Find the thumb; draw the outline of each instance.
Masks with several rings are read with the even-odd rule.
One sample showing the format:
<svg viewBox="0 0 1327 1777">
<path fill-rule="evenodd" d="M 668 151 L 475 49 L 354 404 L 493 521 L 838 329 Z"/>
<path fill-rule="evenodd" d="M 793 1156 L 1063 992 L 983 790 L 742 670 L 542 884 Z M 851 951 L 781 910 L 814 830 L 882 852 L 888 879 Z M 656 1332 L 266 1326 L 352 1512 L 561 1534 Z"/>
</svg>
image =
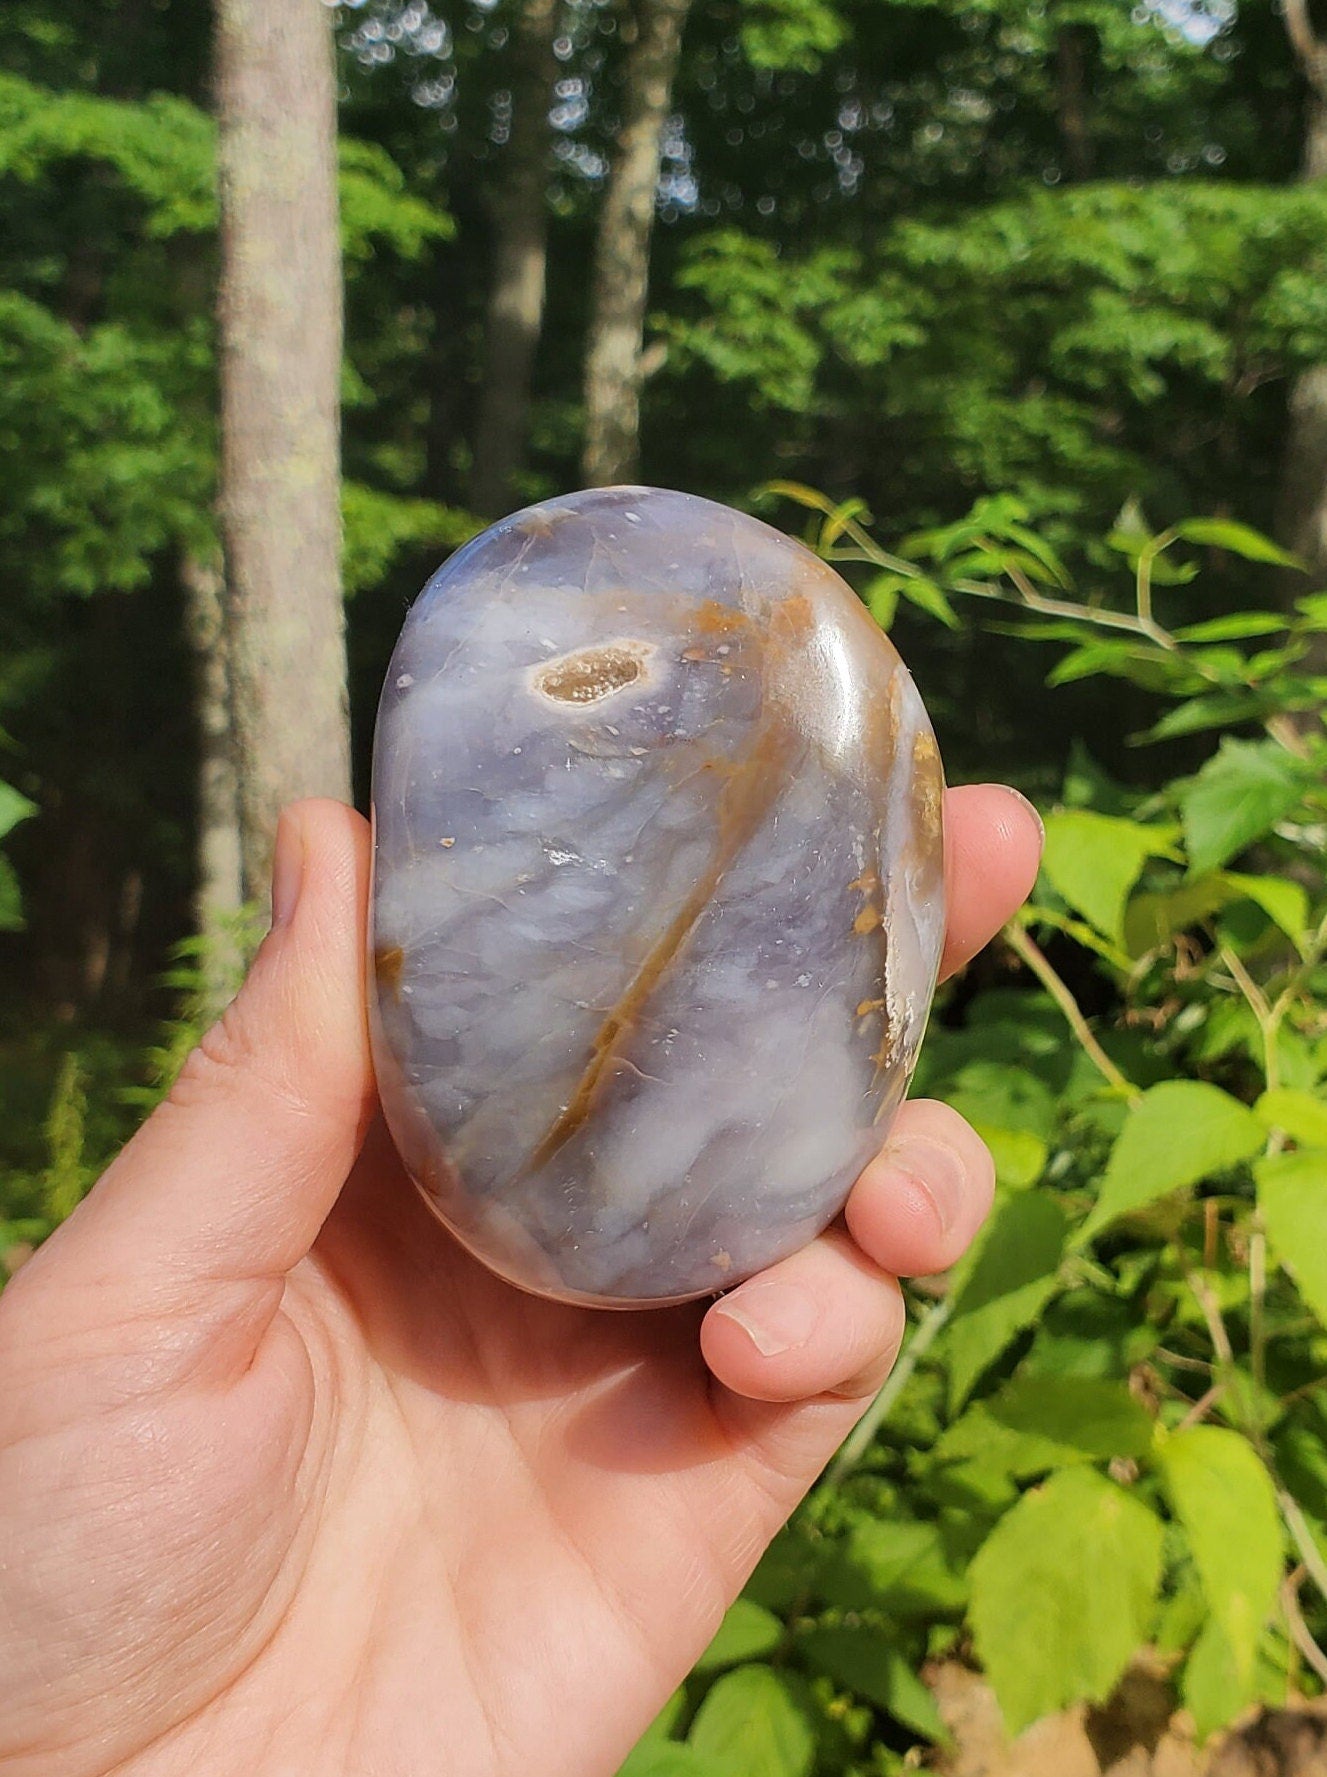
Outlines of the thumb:
<svg viewBox="0 0 1327 1777">
<path fill-rule="evenodd" d="M 373 1106 L 363 981 L 370 836 L 364 819 L 342 804 L 320 800 L 297 803 L 283 813 L 277 833 L 273 923 L 237 998 L 191 1054 L 167 1099 L 157 1108 L 71 1218 L 32 1263 L 88 1261 L 107 1283 L 147 1282 L 147 1301 L 165 1309 L 181 1285 L 185 1301 L 196 1301 L 201 1286 L 280 1279 L 309 1249 L 353 1164 Z"/>
</svg>

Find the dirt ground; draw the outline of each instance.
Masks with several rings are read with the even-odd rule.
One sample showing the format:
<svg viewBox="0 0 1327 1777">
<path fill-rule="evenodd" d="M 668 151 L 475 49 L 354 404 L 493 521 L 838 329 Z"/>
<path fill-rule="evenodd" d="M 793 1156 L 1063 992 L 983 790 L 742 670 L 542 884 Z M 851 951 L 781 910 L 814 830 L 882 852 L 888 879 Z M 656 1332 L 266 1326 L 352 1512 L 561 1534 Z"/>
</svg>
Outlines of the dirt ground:
<svg viewBox="0 0 1327 1777">
<path fill-rule="evenodd" d="M 944 1662 L 926 1673 L 954 1745 L 925 1766 L 939 1777 L 1327 1777 L 1327 1699 L 1257 1715 L 1199 1747 L 1184 1711 L 1176 1711 L 1174 1693 L 1163 1672 L 1140 1665 L 1128 1673 L 1110 1703 L 1100 1708 L 1080 1706 L 1041 1721 L 1011 1742 L 1004 1733 L 994 1696 L 980 1676 L 956 1662 Z"/>
</svg>

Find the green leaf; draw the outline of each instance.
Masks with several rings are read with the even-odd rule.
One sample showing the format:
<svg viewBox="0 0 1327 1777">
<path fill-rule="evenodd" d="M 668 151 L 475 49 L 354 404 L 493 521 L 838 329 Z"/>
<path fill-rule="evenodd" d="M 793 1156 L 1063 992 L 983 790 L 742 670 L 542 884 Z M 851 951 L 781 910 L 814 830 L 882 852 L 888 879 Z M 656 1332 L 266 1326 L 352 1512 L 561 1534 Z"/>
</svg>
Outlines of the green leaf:
<svg viewBox="0 0 1327 1777">
<path fill-rule="evenodd" d="M 1176 536 L 1181 540 L 1194 544 L 1222 549 L 1250 561 L 1278 566 L 1304 568 L 1303 562 L 1251 527 L 1233 520 L 1210 518 L 1193 518 L 1174 527 Z"/>
<path fill-rule="evenodd" d="M 874 1627 L 816 1627 L 799 1638 L 798 1645 L 811 1665 L 929 1741 L 943 1741 L 947 1736 L 934 1699 L 894 1640 L 886 1632 Z"/>
<path fill-rule="evenodd" d="M 37 812 L 37 805 L 7 783 L 0 781 L 0 838 L 4 837 L 20 822 L 30 817 Z"/>
<path fill-rule="evenodd" d="M 1247 1441 L 1234 1431 L 1212 1426 L 1196 1426 L 1173 1435 L 1159 1449 L 1158 1458 L 1172 1508 L 1184 1528 L 1212 1616 L 1230 1645 L 1237 1682 L 1251 1695 L 1258 1643 L 1274 1606 L 1282 1572 L 1283 1541 L 1274 1488 L 1266 1468 Z"/>
<path fill-rule="evenodd" d="M 762 1606 L 747 1598 L 738 1598 L 729 1609 L 708 1648 L 696 1663 L 695 1671 L 708 1672 L 762 1658 L 777 1647 L 783 1636 L 783 1626 L 779 1618 Z"/>
<path fill-rule="evenodd" d="M 1251 1699 L 1252 1687 L 1241 1682 L 1229 1641 L 1216 1619 L 1209 1616 L 1200 1629 L 1185 1665 L 1182 1683 L 1182 1699 L 1193 1718 L 1198 1740 L 1202 1742 L 1233 1719 Z"/>
<path fill-rule="evenodd" d="M 1062 1467 L 1120 1457 L 1143 1455 L 1150 1447 L 1153 1433 L 1152 1420 L 1123 1383 L 1095 1377 L 1029 1374 L 1015 1378 L 990 1399 L 973 1406 L 941 1436 L 930 1454 L 936 1462 L 977 1461 L 990 1470 L 1025 1479 Z"/>
<path fill-rule="evenodd" d="M 899 590 L 905 577 L 892 572 L 884 572 L 872 578 L 862 591 L 861 596 L 872 617 L 881 629 L 888 633 L 897 612 Z"/>
<path fill-rule="evenodd" d="M 1125 945 L 1131 957 L 1138 958 L 1152 950 L 1166 946 L 1176 933 L 1184 931 L 1206 919 L 1230 903 L 1234 893 L 1220 872 L 1184 878 L 1165 890 L 1135 895 L 1128 904 L 1124 922 Z"/>
<path fill-rule="evenodd" d="M 1300 945 L 1308 922 L 1309 906 L 1307 893 L 1301 885 L 1287 878 L 1214 871 L 1190 875 L 1166 890 L 1135 895 L 1128 904 L 1124 924 L 1125 946 L 1134 958 L 1170 941 L 1173 935 L 1203 921 L 1237 900 L 1253 901 L 1283 931 Z"/>
<path fill-rule="evenodd" d="M 691 1728 L 688 1744 L 711 1761 L 727 1777 L 809 1777 L 815 1760 L 816 1738 L 814 1718 L 801 1690 L 790 1676 L 756 1664 L 738 1668 L 718 1680 L 706 1697 Z"/>
<path fill-rule="evenodd" d="M 977 1648 L 1012 1734 L 1053 1710 L 1076 1701 L 1106 1699 L 1148 1632 L 1160 1573 L 1163 1535 L 1161 1523 L 1139 1500 L 1087 1467 L 1065 1469 L 1026 1495 L 995 1527 L 973 1562 L 971 1616 Z"/>
<path fill-rule="evenodd" d="M 0 853 L 0 931 L 20 931 L 24 925 L 21 889 L 17 875 L 8 859 Z"/>
<path fill-rule="evenodd" d="M 1084 915 L 1100 932 L 1117 943 L 1123 939 L 1124 912 L 1128 896 L 1149 855 L 1170 855 L 1174 829 L 1151 826 L 1086 810 L 1065 810 L 1046 817 L 1046 840 L 1042 867 L 1047 880 L 1064 901 Z"/>
<path fill-rule="evenodd" d="M 1327 1100 L 1302 1090 L 1275 1088 L 1264 1092 L 1254 1106 L 1254 1112 L 1269 1129 L 1279 1129 L 1302 1147 L 1327 1149 Z"/>
<path fill-rule="evenodd" d="M 1188 642 L 1199 643 L 1264 635 L 1285 630 L 1287 626 L 1285 619 L 1272 612 L 1254 612 L 1237 613 L 1185 626 L 1174 631 L 1176 638 Z"/>
<path fill-rule="evenodd" d="M 928 615 L 932 616 L 951 629 L 959 629 L 960 621 L 946 594 L 936 582 L 926 576 L 918 575 L 902 579 L 899 588 L 901 595 Z"/>
<path fill-rule="evenodd" d="M 1142 744 L 1204 731 L 1216 727 L 1227 727 L 1254 719 L 1266 712 L 1266 699 L 1249 692 L 1234 693 L 1216 693 L 1191 697 L 1170 710 L 1149 728 L 1133 738 L 1135 744 Z"/>
<path fill-rule="evenodd" d="M 1066 1225 L 1062 1210 L 1052 1198 L 1025 1193 L 1012 1194 L 997 1208 L 956 1288 L 951 1321 L 944 1340 L 949 1362 L 949 1402 L 951 1415 L 961 1407 L 979 1377 L 1040 1312 L 1056 1288 L 1058 1269 L 1064 1246 Z"/>
<path fill-rule="evenodd" d="M 620 1770 L 619 1777 L 726 1777 L 722 1766 L 687 1744 L 669 1741 L 660 1741 L 643 1744 L 634 1749 Z"/>
<path fill-rule="evenodd" d="M 1309 921 L 1309 897 L 1302 884 L 1286 877 L 1242 874 L 1226 871 L 1222 879 L 1240 895 L 1255 902 L 1279 928 L 1298 945 L 1302 943 Z"/>
<path fill-rule="evenodd" d="M 1272 741 L 1248 742 L 1225 739 L 1218 752 L 1180 792 L 1180 806 L 1191 866 L 1197 872 L 1215 869 L 1267 833 L 1299 804 L 1308 780 L 1306 766 Z"/>
<path fill-rule="evenodd" d="M 1307 1305 L 1323 1327 L 1327 1327 L 1327 1153 L 1310 1148 L 1300 1152 L 1266 1157 L 1255 1166 L 1259 1205 L 1268 1238 L 1281 1264 L 1294 1279 Z"/>
<path fill-rule="evenodd" d="M 1102 1460 L 1142 1455 L 1150 1448 L 1154 1426 L 1148 1413 L 1123 1383 L 1080 1377 L 1027 1376 L 1015 1378 L 984 1405 L 994 1421 L 1013 1432 L 1042 1440 L 1069 1456 Z"/>
<path fill-rule="evenodd" d="M 1165 1081 L 1149 1089 L 1131 1110 L 1113 1146 L 1095 1206 L 1076 1237 L 1075 1245 L 1086 1243 L 1121 1216 L 1139 1209 L 1172 1191 L 1186 1187 L 1251 1157 L 1265 1142 L 1263 1126 L 1247 1107 L 1212 1084 L 1191 1080 Z"/>
<path fill-rule="evenodd" d="M 999 1183 L 1019 1189 L 1035 1182 L 1044 1168 L 1049 1151 L 1047 1139 L 1055 1123 L 1056 1103 L 1048 1087 L 1026 1069 L 995 1061 L 977 1060 L 965 1064 L 946 1086 L 944 1096 L 974 1127 L 992 1152 Z"/>
<path fill-rule="evenodd" d="M 853 1610 L 890 1608 L 900 1585 L 918 1568 L 935 1561 L 942 1553 L 935 1525 L 899 1519 L 871 1518 L 859 1518 L 820 1570 L 817 1588 L 826 1601 Z"/>
</svg>

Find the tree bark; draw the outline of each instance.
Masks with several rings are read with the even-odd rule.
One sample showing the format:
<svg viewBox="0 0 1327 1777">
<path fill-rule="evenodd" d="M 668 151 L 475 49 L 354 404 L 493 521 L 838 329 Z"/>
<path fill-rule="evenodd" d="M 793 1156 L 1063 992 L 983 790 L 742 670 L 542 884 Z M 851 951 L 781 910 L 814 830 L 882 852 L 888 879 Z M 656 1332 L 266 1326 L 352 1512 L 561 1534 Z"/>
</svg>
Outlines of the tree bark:
<svg viewBox="0 0 1327 1777">
<path fill-rule="evenodd" d="M 532 371 L 542 327 L 546 284 L 548 216 L 547 203 L 548 165 L 551 137 L 550 111 L 558 63 L 554 48 L 560 9 L 559 0 L 521 0 L 515 23 L 512 59 L 510 136 L 500 163 L 501 186 L 491 209 L 494 247 L 485 334 L 484 364 L 471 483 L 471 505 L 483 517 L 503 516 L 513 504 L 513 479 L 523 464 L 528 441 Z"/>
<path fill-rule="evenodd" d="M 244 892 L 249 898 L 266 893 L 277 812 L 286 801 L 308 793 L 350 797 L 349 735 L 343 609 L 340 584 L 339 429 L 342 305 L 336 177 L 335 79 L 330 15 L 319 0 L 216 0 L 216 38 L 221 214 L 220 360 L 221 378 L 221 515 L 227 577 L 226 624 L 234 724 Z"/>
<path fill-rule="evenodd" d="M 649 261 L 662 143 L 690 0 L 635 0 L 635 37 L 628 51 L 624 70 L 622 118 L 600 213 L 593 270 L 591 317 L 585 380 L 586 433 L 582 477 L 592 487 L 632 480 L 637 473 L 643 336 Z"/>
<path fill-rule="evenodd" d="M 233 744 L 230 677 L 227 660 L 224 579 L 219 565 L 189 554 L 182 563 L 181 578 L 185 594 L 187 631 L 194 658 L 194 709 L 198 746 L 194 905 L 194 930 L 205 940 L 201 961 L 208 1012 L 218 1013 L 232 992 L 240 965 L 238 917 L 243 901 L 242 858 L 239 807 Z"/>
<path fill-rule="evenodd" d="M 1093 151 L 1087 113 L 1088 87 L 1085 70 L 1085 40 L 1090 34 L 1088 28 L 1072 24 L 1062 24 L 1055 35 L 1056 69 L 1055 83 L 1057 120 L 1068 172 L 1074 182 L 1091 180 L 1093 173 Z"/>
<path fill-rule="evenodd" d="M 1279 528 L 1284 544 L 1307 563 L 1316 584 L 1327 580 L 1327 365 L 1317 365 L 1300 374 L 1292 388 L 1289 403 L 1289 428 L 1282 470 Z M 1285 0 L 1283 15 L 1290 42 L 1309 89 L 1302 177 L 1308 180 L 1327 180 L 1327 37 L 1318 36 L 1311 21 L 1306 0 Z"/>
</svg>

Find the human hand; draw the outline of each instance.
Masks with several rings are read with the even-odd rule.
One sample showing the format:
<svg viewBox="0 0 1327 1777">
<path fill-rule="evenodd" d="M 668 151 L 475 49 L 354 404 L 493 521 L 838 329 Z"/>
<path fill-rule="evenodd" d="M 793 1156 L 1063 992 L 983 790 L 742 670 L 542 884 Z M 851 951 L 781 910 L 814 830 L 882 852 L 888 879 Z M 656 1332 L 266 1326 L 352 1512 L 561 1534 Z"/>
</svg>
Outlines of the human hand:
<svg viewBox="0 0 1327 1777">
<path fill-rule="evenodd" d="M 275 887 L 276 921 L 235 1004 L 190 1059 L 170 1096 L 0 1298 L 0 1771 L 7 1777 L 333 1777 L 609 1777 L 705 1645 L 752 1566 L 889 1372 L 904 1324 L 895 1274 L 934 1273 L 958 1258 L 986 1214 L 993 1186 L 989 1156 L 967 1124 L 941 1104 L 910 1102 L 852 1193 L 844 1224 L 717 1302 L 627 1315 L 573 1308 L 525 1296 L 487 1273 L 448 1236 L 407 1181 L 374 1111 L 362 978 L 369 833 L 358 815 L 334 803 L 302 803 L 282 818 Z M 1017 907 L 1036 873 L 1036 817 L 1010 792 L 982 785 L 950 792 L 946 812 L 951 911 L 945 970 L 961 966 Z"/>
</svg>

